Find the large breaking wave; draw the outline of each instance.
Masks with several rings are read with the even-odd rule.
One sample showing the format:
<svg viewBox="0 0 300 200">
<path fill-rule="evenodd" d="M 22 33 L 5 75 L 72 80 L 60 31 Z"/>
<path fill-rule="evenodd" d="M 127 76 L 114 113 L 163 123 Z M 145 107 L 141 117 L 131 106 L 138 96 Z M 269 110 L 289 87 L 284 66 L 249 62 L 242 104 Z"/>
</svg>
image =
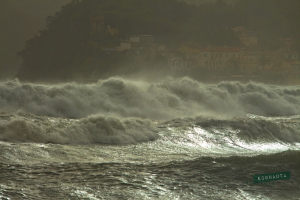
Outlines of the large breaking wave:
<svg viewBox="0 0 300 200">
<path fill-rule="evenodd" d="M 69 83 L 52 85 L 21 83 L 17 80 L 0 83 L 0 140 L 15 142 L 34 142 L 67 144 L 65 143 L 78 144 L 98 143 L 107 144 L 132 144 L 154 140 L 159 137 L 156 120 L 165 120 L 170 127 L 173 119 L 181 118 L 179 124 L 183 127 L 192 127 L 199 126 L 216 136 L 215 130 L 225 133 L 230 129 L 234 130 L 236 137 L 246 141 L 250 138 L 249 142 L 256 138 L 268 138 L 272 139 L 268 141 L 296 142 L 300 141 L 298 122 L 298 117 L 295 123 L 288 125 L 280 125 L 276 122 L 268 122 L 267 118 L 260 121 L 254 121 L 248 118 L 249 113 L 260 116 L 281 116 L 300 115 L 300 88 L 296 86 L 289 86 L 285 87 L 255 83 L 223 82 L 219 84 L 203 84 L 188 78 L 175 79 L 167 78 L 159 82 L 152 83 L 115 78 L 100 80 L 96 83 L 88 84 Z M 186 124 L 181 124 L 188 119 L 195 119 Z M 191 130 L 197 135 L 200 129 Z M 223 135 L 222 137 L 228 138 L 232 137 Z M 240 120 L 232 119 L 237 116 Z M 187 129 L 182 132 L 187 134 Z"/>
<path fill-rule="evenodd" d="M 91 143 L 112 144 L 133 144 L 141 142 L 146 142 L 154 140 L 158 138 L 158 130 L 153 122 L 147 119 L 144 120 L 135 118 L 119 119 L 110 117 L 106 118 L 101 116 L 92 116 L 79 120 L 74 120 L 39 117 L 33 115 L 29 115 L 25 113 L 0 116 L 0 118 L 7 118 L 0 121 L 0 140 L 12 142 L 26 142 L 47 143 L 70 144 L 87 144 Z"/>
<path fill-rule="evenodd" d="M 162 121 L 155 121 L 147 119 L 133 118 L 124 118 L 104 117 L 96 115 L 80 119 L 72 119 L 38 116 L 22 112 L 11 114 L 0 112 L 0 140 L 10 142 L 16 142 L 68 144 L 89 144 L 93 143 L 106 144 L 134 144 L 152 141 L 160 138 L 156 148 L 167 146 L 186 149 L 186 146 L 203 150 L 208 148 L 210 151 L 222 153 L 226 150 L 239 149 L 239 151 L 247 149 L 251 151 L 268 148 L 277 150 L 281 148 L 288 149 L 295 144 L 300 147 L 300 116 L 274 118 L 270 117 L 266 118 L 252 115 L 245 118 L 221 119 L 202 117 L 177 119 Z"/>
<path fill-rule="evenodd" d="M 222 82 L 216 85 L 210 84 L 203 84 L 188 78 L 175 79 L 169 78 L 156 83 L 150 83 L 139 81 L 133 81 L 120 78 L 111 78 L 106 80 L 100 80 L 96 83 L 92 84 L 81 84 L 71 83 L 52 85 L 42 85 L 25 83 L 21 83 L 17 80 L 3 83 L 0 84 L 0 109 L 11 110 L 22 110 L 36 115 L 57 117 L 74 118 L 82 118 L 94 114 L 99 114 L 104 116 L 135 117 L 154 119 L 171 119 L 181 117 L 209 116 L 232 117 L 244 117 L 248 113 L 264 116 L 277 116 L 300 115 L 300 87 L 293 86 L 283 87 L 249 82 L 251 83 L 244 84 L 237 82 Z"/>
</svg>

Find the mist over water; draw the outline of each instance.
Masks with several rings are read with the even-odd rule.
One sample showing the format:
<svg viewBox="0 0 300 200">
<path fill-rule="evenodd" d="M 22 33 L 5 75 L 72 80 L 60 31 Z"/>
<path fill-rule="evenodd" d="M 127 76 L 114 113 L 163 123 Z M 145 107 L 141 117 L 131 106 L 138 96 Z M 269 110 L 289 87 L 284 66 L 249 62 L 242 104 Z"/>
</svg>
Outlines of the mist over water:
<svg viewBox="0 0 300 200">
<path fill-rule="evenodd" d="M 48 85 L 21 83 L 17 80 L 0 83 L 0 109 L 2 110 L 0 126 L 0 140 L 14 142 L 25 142 L 71 144 L 88 144 L 92 143 L 111 144 L 133 144 L 155 140 L 159 138 L 159 132 L 164 132 L 165 127 L 190 127 L 193 134 L 198 135 L 197 130 L 191 127 L 201 127 L 205 131 L 216 136 L 220 133 L 224 133 L 223 137 L 236 141 L 241 140 L 249 142 L 275 142 L 279 141 L 289 143 L 300 142 L 299 127 L 296 122 L 291 124 L 281 125 L 281 122 L 269 121 L 265 119 L 249 118 L 249 114 L 260 116 L 287 116 L 300 114 L 300 89 L 294 86 L 284 87 L 253 83 L 242 84 L 238 82 L 223 82 L 219 84 L 204 84 L 185 77 L 180 79 L 167 78 L 158 82 L 137 81 L 115 77 L 90 84 L 69 83 Z M 190 130 L 183 130 L 184 134 Z M 179 124 L 174 123 L 175 119 Z M 234 138 L 231 136 L 234 131 Z M 181 137 L 186 139 L 186 135 Z M 221 141 L 217 141 L 216 145 Z"/>
<path fill-rule="evenodd" d="M 292 199 L 299 196 L 300 132 L 300 89 L 296 86 L 278 86 L 256 83 L 222 82 L 218 84 L 204 84 L 186 77 L 178 79 L 168 78 L 154 82 L 114 77 L 89 84 L 70 83 L 54 84 L 40 84 L 22 83 L 17 80 L 0 83 L 0 172 L 0 198 L 56 199 L 60 198 L 91 199 L 145 198 L 164 199 L 258 199 Z M 251 180 L 254 174 L 269 173 L 291 171 L 291 179 L 276 182 L 274 186 L 251 186 L 244 183 Z"/>
<path fill-rule="evenodd" d="M 214 83 L 221 79 L 246 81 L 250 78 L 268 83 L 299 84 L 299 76 L 300 23 L 300 0 L 283 1 L 223 0 L 145 0 L 141 1 L 87 0 L 0 0 L 0 45 L 0 155 L 0 199 L 93 199 L 189 199 L 258 200 L 291 199 L 300 200 L 300 86 L 283 86 L 251 82 L 226 81 Z M 263 182 L 253 185 L 253 176 L 259 174 Z M 266 174 L 288 174 L 281 180 Z M 18 77 L 13 80 L 2 80 L 10 77 Z M 46 28 L 38 31 L 37 26 Z"/>
<path fill-rule="evenodd" d="M 93 116 L 79 120 L 72 120 L 62 119 L 58 120 L 54 118 L 34 117 L 26 114 L 22 116 L 18 115 L 10 116 L 12 119 L 8 121 L 0 121 L 0 140 L 15 142 L 53 143 L 62 144 L 87 144 L 91 143 L 112 144 L 133 144 L 141 142 L 146 142 L 154 140 L 158 138 L 158 130 L 150 120 L 144 120 L 133 118 L 129 118 L 121 120 L 109 117 L 108 119 L 100 116 Z"/>
<path fill-rule="evenodd" d="M 219 84 L 204 84 L 185 77 L 180 79 L 167 78 L 161 81 L 154 83 L 139 81 L 128 80 L 120 78 L 111 78 L 104 80 L 100 80 L 96 83 L 90 84 L 84 84 L 70 83 L 51 85 L 47 85 L 24 83 L 20 83 L 18 80 L 0 83 L 0 109 L 10 110 L 14 111 L 21 110 L 40 116 L 47 116 L 80 119 L 95 114 L 104 116 L 125 117 L 137 117 L 158 120 L 164 120 L 182 117 L 208 116 L 221 117 L 245 117 L 247 113 L 265 116 L 279 116 L 300 115 L 300 89 L 295 86 L 282 87 L 257 83 L 222 82 Z"/>
</svg>

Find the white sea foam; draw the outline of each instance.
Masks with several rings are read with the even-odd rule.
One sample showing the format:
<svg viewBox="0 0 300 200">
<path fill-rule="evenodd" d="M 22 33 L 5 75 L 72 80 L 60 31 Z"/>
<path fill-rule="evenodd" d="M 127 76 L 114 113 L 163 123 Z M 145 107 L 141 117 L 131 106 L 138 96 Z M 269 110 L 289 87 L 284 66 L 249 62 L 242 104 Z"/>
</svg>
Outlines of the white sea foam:
<svg viewBox="0 0 300 200">
<path fill-rule="evenodd" d="M 17 114 L 15 118 L 8 120 L 4 120 L 8 116 L 0 116 L 0 140 L 16 142 L 69 143 L 92 143 L 125 144 L 150 141 L 158 138 L 157 130 L 152 120 L 169 120 L 178 118 L 202 116 L 207 119 L 211 116 L 219 120 L 209 121 L 210 125 L 223 126 L 219 131 L 225 130 L 229 127 L 240 131 L 240 136 L 254 138 L 265 136 L 287 142 L 300 141 L 298 127 L 288 125 L 282 126 L 275 122 L 268 122 L 268 120 L 247 120 L 247 114 L 281 116 L 300 115 L 300 88 L 296 86 L 281 87 L 256 83 L 242 84 L 238 82 L 223 82 L 217 85 L 203 84 L 188 78 L 175 79 L 169 78 L 156 83 L 150 83 L 139 81 L 126 80 L 121 78 L 111 78 L 106 80 L 101 80 L 93 84 L 83 84 L 71 83 L 51 85 L 44 85 L 21 83 L 17 80 L 4 83 L 0 83 L 0 109 L 9 110 L 14 113 L 22 111 L 26 115 Z M 191 123 L 200 123 L 201 127 L 206 126 L 206 122 L 200 122 L 196 121 Z M 244 120 L 233 120 L 232 117 L 243 117 Z M 56 123 L 56 119 L 65 120 L 64 122 Z"/>
<path fill-rule="evenodd" d="M 45 119 L 41 118 L 32 123 L 32 118 L 29 116 L 16 116 L 16 118 L 11 121 L 0 121 L 0 140 L 12 142 L 26 142 L 47 143 L 70 144 L 87 144 L 91 143 L 110 144 L 133 144 L 141 142 L 146 142 L 154 140 L 158 138 L 157 129 L 152 121 L 135 118 L 120 119 L 109 117 L 107 118 L 99 116 L 93 116 L 79 120 L 74 121 L 69 124 L 62 122 L 57 124 Z"/>
<path fill-rule="evenodd" d="M 237 82 L 225 82 L 215 85 L 203 84 L 188 78 L 175 79 L 169 78 L 157 83 L 148 83 L 140 81 L 132 81 L 119 78 L 111 78 L 106 80 L 100 80 L 96 83 L 92 84 L 81 84 L 71 83 L 52 85 L 41 85 L 25 83 L 21 83 L 17 81 L 13 81 L 0 84 L 0 109 L 23 110 L 38 115 L 72 118 L 81 118 L 86 117 L 92 114 L 100 114 L 104 116 L 135 117 L 154 119 L 171 119 L 181 117 L 193 117 L 199 115 L 227 117 L 244 117 L 249 113 L 265 116 L 279 116 L 300 115 L 300 88 L 295 86 L 284 87 L 253 83 L 244 84 Z"/>
</svg>

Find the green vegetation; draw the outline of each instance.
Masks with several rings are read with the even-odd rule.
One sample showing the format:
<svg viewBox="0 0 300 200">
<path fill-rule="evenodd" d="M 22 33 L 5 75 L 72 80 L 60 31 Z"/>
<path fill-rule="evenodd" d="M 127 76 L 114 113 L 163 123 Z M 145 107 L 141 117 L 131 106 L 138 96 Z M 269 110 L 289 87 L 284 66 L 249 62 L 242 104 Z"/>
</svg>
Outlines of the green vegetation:
<svg viewBox="0 0 300 200">
<path fill-rule="evenodd" d="M 33 35 L 37 34 L 38 30 L 45 28 L 45 20 L 48 15 L 53 15 L 56 11 L 60 9 L 62 5 L 71 2 L 71 0 L 27 0 L 0 0 L 0 44 L 0 78 L 13 77 L 11 76 L 15 75 L 22 61 L 21 57 L 17 57 L 17 52 L 24 48 L 25 44 L 25 41 L 32 37 Z"/>
<path fill-rule="evenodd" d="M 179 45 L 183 42 L 190 42 L 204 46 L 209 45 L 221 46 L 225 45 L 232 46 L 241 46 L 239 40 L 230 29 L 236 26 L 243 26 L 258 32 L 259 36 L 266 39 L 259 41 L 263 48 L 277 48 L 273 44 L 281 37 L 299 37 L 299 21 L 300 17 L 296 18 L 299 14 L 298 9 L 300 4 L 298 0 L 288 0 L 284 1 L 278 0 L 241 0 L 235 4 L 227 4 L 223 1 L 219 0 L 214 3 L 206 3 L 199 6 L 187 4 L 183 2 L 174 0 L 73 0 L 53 16 L 47 18 L 47 28 L 31 39 L 26 42 L 26 47 L 18 53 L 23 59 L 23 63 L 17 75 L 22 80 L 70 79 L 77 76 L 88 77 L 92 74 L 96 74 L 100 77 L 117 70 L 121 63 L 131 63 L 127 55 L 105 52 L 102 47 L 116 46 L 120 38 L 125 40 L 127 36 L 141 34 L 153 35 L 159 41 L 163 41 L 166 45 L 173 46 Z M 96 41 L 90 38 L 90 20 L 91 16 L 104 16 L 106 25 L 120 29 L 119 37 L 104 37 Z"/>
</svg>

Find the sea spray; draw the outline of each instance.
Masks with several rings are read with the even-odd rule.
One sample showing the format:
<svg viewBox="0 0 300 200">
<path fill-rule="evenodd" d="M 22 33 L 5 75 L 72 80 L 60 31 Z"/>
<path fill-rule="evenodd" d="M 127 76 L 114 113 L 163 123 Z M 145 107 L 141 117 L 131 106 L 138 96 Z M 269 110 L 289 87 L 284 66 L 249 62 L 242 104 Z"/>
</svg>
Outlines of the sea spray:
<svg viewBox="0 0 300 200">
<path fill-rule="evenodd" d="M 47 85 L 24 83 L 13 81 L 0 84 L 0 109 L 22 110 L 31 113 L 42 116 L 62 117 L 78 119 L 86 117 L 93 114 L 100 114 L 104 116 L 135 117 L 153 119 L 164 120 L 180 117 L 194 117 L 200 115 L 226 117 L 244 117 L 249 113 L 265 116 L 277 116 L 300 115 L 300 88 L 295 86 L 282 87 L 250 82 L 251 83 L 244 84 L 237 82 L 223 82 L 217 85 L 211 84 L 203 84 L 186 77 L 179 79 L 168 78 L 156 83 L 150 83 L 139 81 L 135 81 L 118 78 L 112 78 L 104 80 L 100 80 L 96 83 L 90 84 L 84 84 L 70 83 L 51 85 Z"/>
<path fill-rule="evenodd" d="M 24 114 L 22 115 L 12 115 L 10 120 L 0 120 L 0 140 L 12 142 L 24 142 L 45 143 L 68 144 L 89 144 L 93 143 L 106 144 L 132 144 L 151 141 L 156 139 L 160 136 L 158 134 L 158 129 L 154 123 L 147 119 L 130 118 L 120 119 L 111 117 L 93 116 L 79 120 L 71 120 L 58 118 L 40 117 L 29 114 Z"/>
</svg>

